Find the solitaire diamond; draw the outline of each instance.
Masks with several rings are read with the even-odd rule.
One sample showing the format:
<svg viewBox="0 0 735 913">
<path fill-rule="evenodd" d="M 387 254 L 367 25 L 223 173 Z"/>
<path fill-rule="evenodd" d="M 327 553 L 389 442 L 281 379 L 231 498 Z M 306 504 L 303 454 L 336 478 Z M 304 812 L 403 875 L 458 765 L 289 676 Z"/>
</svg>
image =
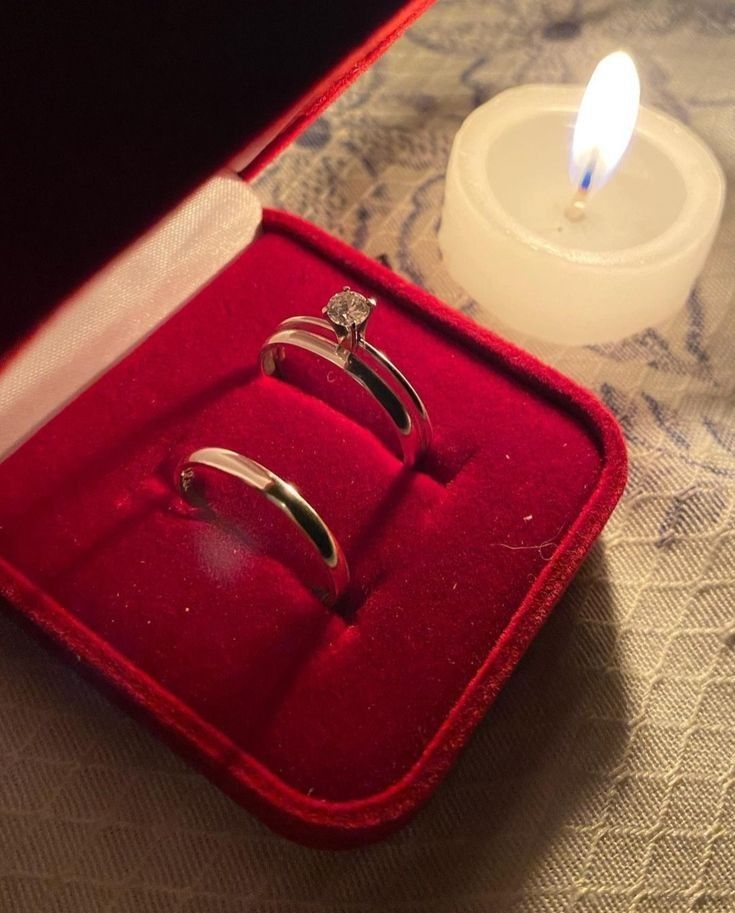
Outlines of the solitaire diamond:
<svg viewBox="0 0 735 913">
<path fill-rule="evenodd" d="M 370 301 L 360 293 L 347 289 L 331 297 L 325 310 L 326 315 L 333 324 L 349 329 L 362 326 L 370 315 L 372 309 Z"/>
</svg>

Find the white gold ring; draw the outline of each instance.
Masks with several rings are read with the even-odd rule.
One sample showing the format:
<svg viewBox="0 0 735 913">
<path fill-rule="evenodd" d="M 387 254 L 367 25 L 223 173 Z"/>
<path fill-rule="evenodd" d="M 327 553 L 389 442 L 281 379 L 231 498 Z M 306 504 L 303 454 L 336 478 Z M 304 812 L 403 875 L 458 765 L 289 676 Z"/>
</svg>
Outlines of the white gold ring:
<svg viewBox="0 0 735 913">
<path fill-rule="evenodd" d="M 322 312 L 327 319 L 309 316 L 292 317 L 282 322 L 262 346 L 260 353 L 261 370 L 268 375 L 279 375 L 289 347 L 300 348 L 342 369 L 356 382 L 370 393 L 388 417 L 397 434 L 405 464 L 410 467 L 425 453 L 431 442 L 431 426 L 425 406 L 413 386 L 387 356 L 365 339 L 366 326 L 376 306 L 375 300 L 347 288 L 332 296 Z"/>
</svg>

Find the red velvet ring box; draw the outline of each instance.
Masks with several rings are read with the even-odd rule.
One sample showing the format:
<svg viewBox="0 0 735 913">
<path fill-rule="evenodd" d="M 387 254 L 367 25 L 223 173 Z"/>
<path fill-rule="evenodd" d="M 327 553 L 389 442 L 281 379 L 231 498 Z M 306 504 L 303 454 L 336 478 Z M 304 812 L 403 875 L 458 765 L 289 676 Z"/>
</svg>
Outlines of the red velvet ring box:
<svg viewBox="0 0 735 913">
<path fill-rule="evenodd" d="M 114 29 L 95 12 L 94 33 L 110 40 L 79 64 L 70 83 L 78 93 L 88 92 L 78 124 L 84 132 L 58 153 L 70 170 L 34 176 L 43 191 L 35 206 L 17 206 L 8 284 L 27 305 L 10 324 L 16 338 L 35 320 L 37 331 L 5 358 L 5 411 L 8 377 L 54 322 L 70 320 L 66 339 L 105 311 L 108 330 L 119 304 L 105 292 L 107 266 L 91 282 L 93 309 L 79 317 L 91 286 L 70 291 L 87 274 L 129 243 L 134 279 L 114 285 L 126 315 L 135 314 L 136 296 L 153 303 L 172 293 L 181 297 L 155 329 L 155 318 L 133 332 L 146 337 L 134 346 L 117 342 L 103 369 L 90 369 L 0 466 L 0 591 L 18 611 L 150 723 L 208 777 L 279 832 L 308 844 L 345 848 L 383 837 L 411 818 L 446 772 L 579 566 L 624 489 L 626 458 L 620 432 L 610 414 L 590 394 L 349 247 L 288 213 L 270 211 L 208 279 L 178 282 L 182 268 L 168 245 L 180 244 L 182 223 L 197 227 L 189 253 L 180 259 L 190 269 L 209 231 L 219 251 L 220 211 L 201 188 L 178 210 L 176 239 L 162 213 L 239 147 L 249 175 L 296 133 L 415 16 L 425 4 L 393 1 L 334 9 L 334 4 L 294 4 L 291 17 L 271 3 L 252 10 L 266 49 L 255 62 L 265 76 L 237 90 L 242 65 L 228 42 L 232 22 L 167 21 L 160 11 L 147 23 L 114 20 Z M 404 468 L 380 428 L 365 427 L 349 395 L 334 405 L 305 388 L 258 375 L 258 347 L 279 321 L 296 313 L 317 313 L 332 293 L 347 284 L 379 299 L 370 339 L 390 355 L 420 391 L 433 420 L 435 439 L 430 455 L 414 472 Z M 199 445 L 225 446 L 248 454 L 298 485 L 340 538 L 352 567 L 353 586 L 338 610 L 327 610 L 288 563 L 278 560 L 282 528 L 267 519 L 259 551 L 180 503 L 173 481 L 175 461 Z M 54 28 L 66 29 L 66 39 L 78 48 L 78 35 L 66 20 L 35 36 L 54 68 L 60 59 Z M 40 352 L 43 365 L 57 359 L 64 375 L 84 361 L 56 344 Z M 122 79 L 112 63 L 121 42 L 139 65 Z M 34 111 L 52 124 L 57 106 L 36 100 Z M 113 136 L 104 135 L 106 105 L 117 105 Z M 96 157 L 109 154 L 115 161 L 109 176 Z M 63 381 L 39 387 L 32 406 Z M 190 49 L 204 45 L 206 68 Z M 48 270 L 29 262 L 44 251 Z M 146 102 L 135 95 L 138 72 Z"/>
</svg>

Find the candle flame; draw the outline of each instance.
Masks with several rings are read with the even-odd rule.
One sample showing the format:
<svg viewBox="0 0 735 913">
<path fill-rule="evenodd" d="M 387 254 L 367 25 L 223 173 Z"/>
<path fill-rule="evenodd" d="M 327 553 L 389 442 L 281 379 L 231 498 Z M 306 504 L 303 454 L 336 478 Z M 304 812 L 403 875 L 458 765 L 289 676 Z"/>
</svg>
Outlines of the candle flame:
<svg viewBox="0 0 735 913">
<path fill-rule="evenodd" d="M 602 187 L 613 172 L 630 143 L 638 116 L 640 93 L 639 77 L 633 59 L 624 51 L 617 51 L 605 57 L 598 63 L 586 88 L 578 113 L 574 131 L 570 164 L 570 178 L 580 194 L 586 194 Z"/>
</svg>

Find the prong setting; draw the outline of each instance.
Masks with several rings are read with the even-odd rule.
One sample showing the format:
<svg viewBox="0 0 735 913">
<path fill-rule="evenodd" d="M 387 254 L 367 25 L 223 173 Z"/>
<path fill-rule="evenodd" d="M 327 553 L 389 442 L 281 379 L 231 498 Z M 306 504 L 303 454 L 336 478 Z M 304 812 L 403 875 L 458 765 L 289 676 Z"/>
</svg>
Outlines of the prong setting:
<svg viewBox="0 0 735 913">
<path fill-rule="evenodd" d="M 375 299 L 368 298 L 346 286 L 342 291 L 332 296 L 322 312 L 328 319 L 334 330 L 341 347 L 353 351 L 363 337 L 365 328 L 371 314 L 376 304 Z"/>
</svg>

